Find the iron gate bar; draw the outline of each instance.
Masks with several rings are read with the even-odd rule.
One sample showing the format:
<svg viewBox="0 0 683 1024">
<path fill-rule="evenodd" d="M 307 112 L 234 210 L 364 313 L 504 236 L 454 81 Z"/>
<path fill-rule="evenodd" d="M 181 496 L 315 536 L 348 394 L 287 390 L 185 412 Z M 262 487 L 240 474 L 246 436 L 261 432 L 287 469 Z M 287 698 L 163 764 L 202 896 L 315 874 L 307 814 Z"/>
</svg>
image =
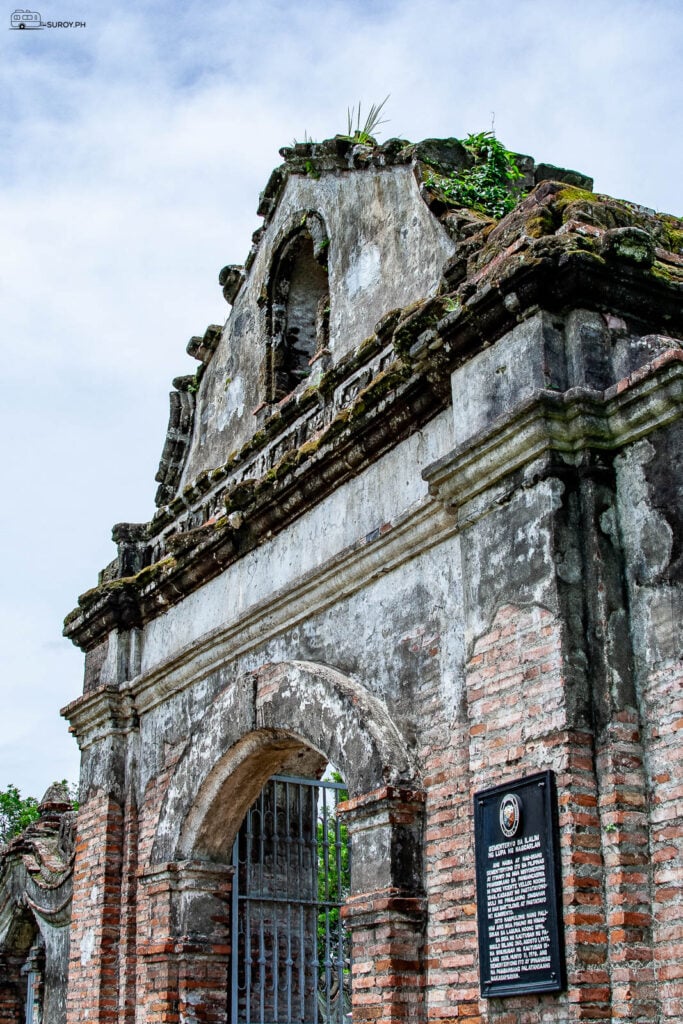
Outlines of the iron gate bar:
<svg viewBox="0 0 683 1024">
<path fill-rule="evenodd" d="M 344 864 L 341 826 L 335 810 L 345 784 L 279 774 L 269 779 L 245 818 L 233 848 L 232 937 L 230 1024 L 341 1024 L 345 1021 L 344 936 L 339 911 L 344 900 L 343 877 Z"/>
</svg>

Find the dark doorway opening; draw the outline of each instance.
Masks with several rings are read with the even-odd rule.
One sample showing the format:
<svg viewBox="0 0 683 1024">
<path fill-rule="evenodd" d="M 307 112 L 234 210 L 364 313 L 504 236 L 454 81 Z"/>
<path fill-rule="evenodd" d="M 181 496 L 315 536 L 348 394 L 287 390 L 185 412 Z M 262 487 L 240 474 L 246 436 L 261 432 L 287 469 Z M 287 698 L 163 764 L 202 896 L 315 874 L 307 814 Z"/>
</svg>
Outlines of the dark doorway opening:
<svg viewBox="0 0 683 1024">
<path fill-rule="evenodd" d="M 348 795 L 339 777 L 322 781 L 283 775 L 271 777 L 246 815 L 233 849 L 234 876 L 232 914 L 231 1024 L 339 1024 L 350 1019 L 350 939 L 344 928 L 340 909 L 349 893 L 349 836 L 337 813 L 337 804 Z"/>
</svg>

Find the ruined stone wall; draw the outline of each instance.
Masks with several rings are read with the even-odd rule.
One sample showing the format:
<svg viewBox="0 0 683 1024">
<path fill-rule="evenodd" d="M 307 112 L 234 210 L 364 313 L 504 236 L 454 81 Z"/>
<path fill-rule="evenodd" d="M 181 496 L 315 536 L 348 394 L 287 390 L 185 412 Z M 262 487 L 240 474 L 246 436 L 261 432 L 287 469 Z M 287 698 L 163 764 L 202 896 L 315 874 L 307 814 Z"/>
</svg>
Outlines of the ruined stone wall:
<svg viewBox="0 0 683 1024">
<path fill-rule="evenodd" d="M 233 840 L 247 809 L 269 776 L 281 770 L 312 776 L 328 761 L 343 773 L 350 795 L 343 809 L 353 844 L 351 892 L 343 912 L 353 943 L 354 1021 L 464 1021 L 509 1024 L 628 1021 L 673 1024 L 682 1014 L 681 921 L 681 650 L 680 451 L 683 390 L 683 266 L 673 220 L 545 180 L 500 224 L 447 209 L 448 234 L 414 168 L 370 148 L 365 165 L 321 164 L 320 175 L 276 173 L 261 201 L 267 224 L 245 269 L 224 276 L 234 304 L 229 331 L 196 341 L 205 359 L 180 490 L 145 526 L 117 526 L 118 558 L 67 621 L 67 632 L 86 650 L 85 694 L 66 709 L 82 749 L 81 808 L 74 891 L 68 1022 L 227 1021 Z M 483 1000 L 479 992 L 472 799 L 476 791 L 548 768 L 557 775 L 566 992 Z M 318 210 L 329 233 L 329 344 L 324 371 L 250 417 L 269 338 L 254 325 L 269 266 L 283 323 L 290 292 L 278 283 L 292 253 L 281 245 L 283 224 L 322 251 Z M 228 425 L 220 384 L 230 358 L 253 387 L 238 424 Z M 361 275 L 363 230 L 379 249 L 384 292 Z M 402 225 L 417 235 L 403 267 Z M 253 335 L 237 336 L 251 302 Z M 368 290 L 363 303 L 351 293 L 359 273 Z M 271 358 L 274 375 L 288 365 Z"/>
<path fill-rule="evenodd" d="M 34 1019 L 53 1024 L 64 1024 L 66 1017 L 66 989 L 68 970 L 74 855 L 74 814 L 68 794 L 61 785 L 55 784 L 48 789 L 39 806 L 39 817 L 0 851 L 0 1021 L 4 1024 L 23 1024 L 27 1016 L 29 997 L 29 972 L 32 979 L 33 996 L 31 1009 Z"/>
<path fill-rule="evenodd" d="M 329 288 L 329 334 L 326 349 L 311 369 L 306 385 L 315 384 L 321 372 L 353 350 L 372 333 L 376 323 L 390 310 L 407 305 L 437 290 L 443 263 L 453 250 L 453 243 L 442 226 L 431 216 L 419 194 L 415 177 L 410 166 L 372 168 L 361 174 L 346 171 L 317 178 L 309 175 L 289 177 L 265 236 L 260 240 L 253 261 L 196 396 L 196 423 L 180 485 L 191 483 L 202 471 L 223 465 L 226 454 L 246 443 L 258 425 L 253 413 L 269 400 L 263 346 L 259 343 L 267 329 L 268 307 L 267 298 L 273 256 L 285 239 L 299 228 L 308 211 L 314 210 L 324 226 L 326 244 L 323 253 Z"/>
</svg>

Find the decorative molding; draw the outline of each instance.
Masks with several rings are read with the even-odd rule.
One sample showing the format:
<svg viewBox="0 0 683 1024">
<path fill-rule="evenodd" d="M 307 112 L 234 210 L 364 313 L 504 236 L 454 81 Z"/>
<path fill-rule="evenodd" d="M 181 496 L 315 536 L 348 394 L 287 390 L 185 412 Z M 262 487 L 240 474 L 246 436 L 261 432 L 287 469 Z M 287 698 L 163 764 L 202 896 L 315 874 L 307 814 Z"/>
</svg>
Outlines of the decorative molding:
<svg viewBox="0 0 683 1024">
<path fill-rule="evenodd" d="M 144 714 L 187 686 L 217 670 L 220 666 L 245 654 L 305 620 L 322 612 L 455 533 L 457 527 L 437 504 L 428 499 L 370 542 L 363 540 L 337 554 L 321 566 L 300 577 L 294 586 L 285 587 L 257 603 L 244 614 L 228 625 L 206 633 L 179 650 L 173 659 L 133 679 L 128 689 L 140 714 Z"/>
<path fill-rule="evenodd" d="M 683 352 L 674 348 L 640 371 L 604 392 L 575 388 L 563 393 L 540 389 L 510 413 L 500 417 L 492 427 L 474 436 L 450 454 L 434 463 L 423 472 L 431 493 L 454 514 L 473 499 L 518 471 L 552 452 L 558 453 L 568 462 L 575 462 L 583 453 L 596 450 L 614 451 L 634 442 L 683 415 Z"/>
<path fill-rule="evenodd" d="M 70 722 L 70 731 L 75 735 L 81 750 L 110 736 L 124 735 L 137 727 L 137 713 L 130 693 L 112 684 L 107 684 L 74 700 L 60 710 L 61 715 Z"/>
</svg>

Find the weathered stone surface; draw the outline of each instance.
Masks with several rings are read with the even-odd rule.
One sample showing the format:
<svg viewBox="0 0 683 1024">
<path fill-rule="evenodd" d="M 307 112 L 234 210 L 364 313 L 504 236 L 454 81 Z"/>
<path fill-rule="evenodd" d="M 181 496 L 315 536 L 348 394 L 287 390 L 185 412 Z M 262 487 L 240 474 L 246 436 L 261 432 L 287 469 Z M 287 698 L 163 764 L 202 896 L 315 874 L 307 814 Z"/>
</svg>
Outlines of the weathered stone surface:
<svg viewBox="0 0 683 1024">
<path fill-rule="evenodd" d="M 83 752 L 67 1022 L 224 1020 L 229 971 L 241 949 L 230 950 L 232 842 L 249 807 L 275 772 L 318 778 L 327 764 L 342 772 L 350 797 L 342 806 L 353 849 L 350 890 L 343 912 L 353 945 L 353 1020 L 560 1024 L 583 1020 L 673 1023 L 680 1020 L 682 822 L 680 813 L 682 568 L 680 452 L 683 414 L 683 226 L 679 220 L 591 192 L 586 177 L 521 158 L 525 196 L 501 221 L 455 207 L 425 185 L 429 166 L 444 173 L 470 158 L 456 139 L 374 145 L 341 138 L 286 148 L 258 207 L 264 219 L 244 268 L 226 268 L 233 308 L 226 325 L 190 342 L 201 374 L 177 382 L 160 475 L 160 508 L 149 523 L 117 525 L 118 557 L 66 621 L 65 632 L 87 652 L 84 693 L 64 709 Z M 547 767 L 556 773 L 568 991 L 489 1003 L 479 998 L 471 794 Z"/>
<path fill-rule="evenodd" d="M 67 984 L 75 844 L 75 815 L 67 792 L 61 784 L 53 784 L 44 795 L 39 805 L 39 818 L 0 851 L 0 941 L 5 969 L 0 971 L 0 1019 L 8 1023 L 25 1021 L 26 970 L 33 970 L 36 995 L 35 1011 L 42 1021 L 64 1024 L 66 1017 L 66 988 Z"/>
<path fill-rule="evenodd" d="M 560 181 L 590 191 L 593 189 L 593 179 L 586 175 L 576 171 L 560 168 L 550 164 L 544 163 L 536 165 L 534 172 L 534 179 L 535 183 L 547 180 Z"/>
</svg>

